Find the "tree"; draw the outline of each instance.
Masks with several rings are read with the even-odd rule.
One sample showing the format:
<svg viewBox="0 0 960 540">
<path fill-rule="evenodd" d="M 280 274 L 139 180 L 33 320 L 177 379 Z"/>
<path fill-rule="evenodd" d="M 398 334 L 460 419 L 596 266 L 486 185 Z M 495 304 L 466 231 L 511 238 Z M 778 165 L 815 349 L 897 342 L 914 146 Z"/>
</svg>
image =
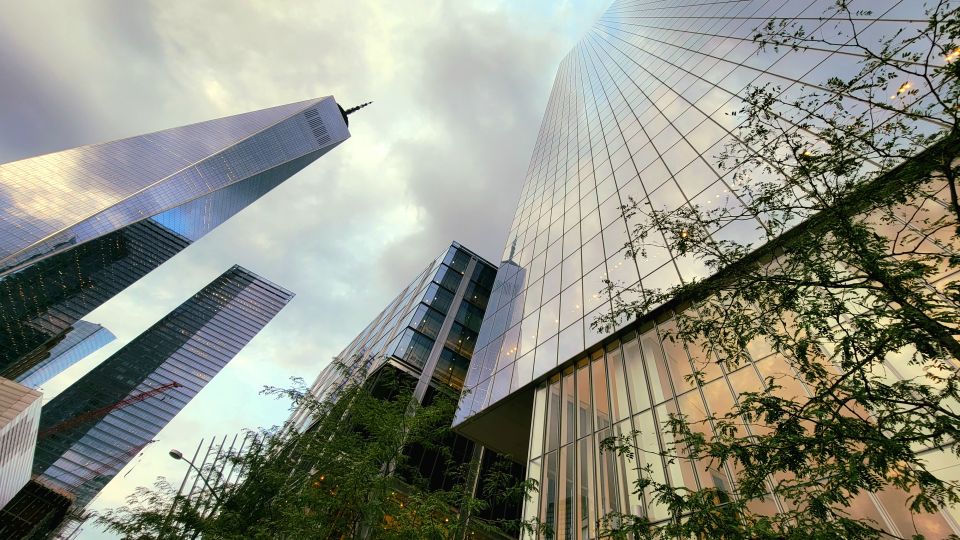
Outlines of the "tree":
<svg viewBox="0 0 960 540">
<path fill-rule="evenodd" d="M 671 520 L 654 526 L 642 516 L 610 515 L 603 522 L 610 537 L 823 538 L 874 538 L 895 536 L 851 507 L 868 492 L 899 493 L 917 516 L 960 503 L 960 486 L 933 473 L 917 450 L 934 447 L 959 457 L 960 282 L 952 273 L 960 268 L 960 205 L 957 190 L 960 95 L 960 15 L 952 2 L 941 0 L 928 7 L 928 20 L 919 31 L 906 27 L 876 44 L 864 34 L 871 12 L 853 11 L 846 0 L 839 0 L 813 30 L 802 22 L 776 19 L 755 31 L 759 51 L 820 50 L 858 57 L 857 69 L 799 93 L 768 85 L 748 88 L 736 117 L 741 122 L 717 160 L 717 168 L 729 175 L 727 204 L 666 209 L 631 199 L 622 209 L 632 231 L 626 254 L 641 263 L 650 247 L 667 248 L 676 256 L 702 260 L 711 276 L 659 291 L 607 282 L 614 309 L 593 324 L 608 329 L 657 309 L 674 312 L 675 329 L 664 338 L 684 343 L 698 365 L 687 381 L 697 387 L 722 367 L 728 373 L 755 360 L 748 349 L 765 348 L 780 358 L 794 376 L 768 377 L 763 388 L 741 394 L 733 407 L 693 418 L 689 412 L 671 415 L 665 427 L 676 439 L 664 456 L 734 473 L 736 487 L 692 489 L 654 481 L 648 468 L 638 466 L 641 478 L 634 488 L 670 510 Z M 638 449 L 626 435 L 605 440 L 601 449 L 634 458 Z M 783 511 L 772 515 L 756 508 L 773 494 L 783 503 Z M 728 232 L 754 229 L 756 244 Z M 921 538 L 922 527 L 900 533 Z M 798 396 L 785 387 L 802 387 Z"/>
<path fill-rule="evenodd" d="M 393 539 L 418 538 L 455 539 L 470 533 L 495 537 L 532 525 L 508 521 L 486 520 L 474 515 L 507 496 L 518 505 L 531 487 L 527 481 L 519 483 L 496 473 L 479 480 L 480 494 L 473 493 L 470 464 L 458 463 L 444 450 L 442 441 L 451 435 L 449 427 L 455 404 L 451 397 L 441 393 L 429 403 L 420 406 L 413 402 L 410 382 L 390 369 L 373 384 L 363 373 L 351 375 L 345 365 L 340 367 L 346 383 L 332 398 L 318 399 L 299 381 L 291 388 L 265 388 L 264 393 L 291 400 L 294 407 L 308 410 L 312 419 L 311 428 L 302 433 L 289 429 L 274 429 L 261 432 L 257 443 L 244 452 L 224 457 L 243 471 L 242 480 L 231 485 L 214 483 L 215 494 L 205 491 L 193 498 L 174 497 L 174 491 L 161 479 L 153 490 L 142 488 L 128 498 L 128 505 L 97 516 L 98 523 L 129 538 L 190 538 L 201 534 L 206 538 L 354 538 Z M 430 489 L 405 450 L 415 445 L 437 449 L 454 481 L 449 489 Z"/>
</svg>

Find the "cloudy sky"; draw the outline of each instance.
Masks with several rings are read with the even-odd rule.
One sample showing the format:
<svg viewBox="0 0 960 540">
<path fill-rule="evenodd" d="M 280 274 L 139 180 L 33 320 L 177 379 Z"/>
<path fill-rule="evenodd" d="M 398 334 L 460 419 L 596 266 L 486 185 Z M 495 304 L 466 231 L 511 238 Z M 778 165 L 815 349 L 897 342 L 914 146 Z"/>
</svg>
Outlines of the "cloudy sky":
<svg viewBox="0 0 960 540">
<path fill-rule="evenodd" d="M 48 400 L 236 262 L 298 293 L 295 299 L 158 437 L 93 503 L 94 510 L 118 505 L 138 485 L 149 485 L 158 474 L 179 478 L 185 469 L 165 455 L 170 448 L 193 450 L 201 438 L 279 423 L 287 417 L 287 406 L 257 394 L 263 385 L 283 385 L 294 375 L 311 380 L 425 264 L 455 239 L 493 261 L 499 260 L 555 72 L 561 58 L 606 6 L 606 0 L 508 1 L 258 1 L 227 3 L 210 0 L 110 1 L 3 0 L 0 21 L 0 162 L 331 94 L 345 106 L 373 99 L 374 105 L 351 117 L 352 138 L 88 317 L 110 328 L 119 337 L 114 343 L 65 372 L 43 388 Z M 110 537 L 87 524 L 81 538 Z"/>
</svg>

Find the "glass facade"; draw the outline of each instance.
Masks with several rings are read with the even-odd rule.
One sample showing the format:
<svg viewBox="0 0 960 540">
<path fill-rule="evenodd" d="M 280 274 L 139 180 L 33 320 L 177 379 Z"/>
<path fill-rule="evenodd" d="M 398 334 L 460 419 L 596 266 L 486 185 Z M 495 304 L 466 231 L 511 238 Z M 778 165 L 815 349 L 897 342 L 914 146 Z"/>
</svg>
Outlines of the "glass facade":
<svg viewBox="0 0 960 540">
<path fill-rule="evenodd" d="M 335 362 L 323 370 L 312 387 L 314 394 L 322 398 L 333 394 L 346 383 L 346 378 L 334 365 L 338 361 L 359 373 L 372 374 L 387 362 L 419 379 L 426 368 L 432 375 L 431 384 L 439 384 L 459 392 L 462 388 L 497 268 L 456 242 L 442 255 L 433 261 L 335 358 Z M 295 414 L 293 421 L 302 428 L 307 419 Z"/>
<path fill-rule="evenodd" d="M 346 119 L 331 96 L 266 109 L 106 143 L 75 148 L 0 165 L 0 371 L 59 336 L 82 317 L 349 137 Z"/>
<path fill-rule="evenodd" d="M 752 35 L 772 18 L 792 19 L 811 33 L 835 24 L 823 16 L 836 3 L 831 0 L 699 2 L 666 0 L 658 1 L 616 1 L 561 62 L 531 160 L 454 421 L 457 431 L 494 448 L 516 446 L 505 426 L 526 423 L 520 444 L 529 477 L 540 481 L 540 491 L 524 507 L 524 518 L 540 518 L 562 539 L 597 538 L 597 520 L 613 511 L 647 516 L 655 522 L 668 516 L 646 493 L 632 493 L 637 464 L 598 449 L 603 438 L 640 431 L 633 441 L 643 465 L 650 465 L 655 480 L 676 486 L 733 488 L 737 472 L 689 460 L 664 461 L 656 453 L 671 448 L 670 431 L 662 426 L 670 413 L 680 413 L 694 421 L 731 410 L 742 392 L 760 389 L 765 377 L 776 376 L 785 391 L 801 396 L 808 390 L 786 362 L 762 344 L 750 344 L 751 361 L 731 373 L 699 356 L 701 347 L 662 339 L 675 317 L 665 307 L 604 334 L 590 327 L 596 316 L 611 309 L 604 279 L 643 290 L 662 289 L 707 275 L 702 262 L 673 254 L 665 239 L 636 259 L 623 256 L 632 234 L 620 208 L 631 199 L 656 210 L 738 203 L 732 197 L 733 172 L 718 169 L 715 158 L 734 137 L 746 88 L 768 84 L 779 87 L 779 99 L 789 104 L 836 73 L 856 73 L 860 56 L 844 51 L 800 47 L 758 51 Z M 870 518 L 892 534 L 907 538 L 917 533 L 937 539 L 958 531 L 958 509 L 910 515 L 902 492 L 861 493 L 850 511 Z M 927 24 L 922 3 L 906 0 L 853 2 L 863 33 L 876 38 Z M 957 459 L 936 449 L 919 449 L 931 470 L 956 479 Z M 711 232 L 715 239 L 759 240 L 752 224 L 742 222 Z M 909 365 L 891 358 L 889 368 L 895 377 L 915 377 Z M 783 502 L 772 497 L 755 503 L 757 512 L 778 512 Z M 695 366 L 707 372 L 705 384 L 699 388 L 685 380 Z M 933 220 L 947 208 L 930 208 Z M 957 250 L 940 242 L 931 248 Z M 910 223 L 890 224 L 894 232 Z"/>
<path fill-rule="evenodd" d="M 60 335 L 59 338 L 47 343 L 40 354 L 31 355 L 13 365 L 0 375 L 35 389 L 81 359 L 114 340 L 115 336 L 107 329 L 98 324 L 80 320 Z"/>
<path fill-rule="evenodd" d="M 350 382 L 358 382 L 362 376 L 367 389 L 378 398 L 389 399 L 395 397 L 397 380 L 415 382 L 414 396 L 420 403 L 429 404 L 441 394 L 456 396 L 463 387 L 497 268 L 455 241 L 444 253 L 430 263 L 318 376 L 310 391 L 320 399 L 336 400 L 340 389 Z M 461 478 L 456 466 L 467 465 L 483 478 L 508 462 L 507 472 L 518 482 L 522 479 L 523 465 L 511 463 L 497 453 L 455 433 L 450 433 L 444 438 L 433 442 L 430 446 L 408 445 L 404 448 L 406 463 L 394 472 L 401 480 L 433 490 L 453 490 Z M 490 520 L 518 518 L 520 510 L 519 506 L 482 494 L 478 484 L 473 487 L 475 497 L 488 501 L 489 507 L 474 511 L 475 516 Z M 311 420 L 306 410 L 300 409 L 291 416 L 290 425 L 302 431 L 310 430 Z"/>
<path fill-rule="evenodd" d="M 654 2 L 616 1 L 561 62 L 526 177 L 480 335 L 475 359 L 457 417 L 458 424 L 561 365 L 606 336 L 590 327 L 598 314 L 610 309 L 610 300 L 603 291 L 605 279 L 646 289 L 666 288 L 706 274 L 706 269 L 697 259 L 676 257 L 667 247 L 648 246 L 646 256 L 635 262 L 622 254 L 630 235 L 620 207 L 630 199 L 666 211 L 690 204 L 730 204 L 732 172 L 719 171 L 714 158 L 729 141 L 741 120 L 731 113 L 740 109 L 746 87 L 769 83 L 782 88 L 778 97 L 788 104 L 835 73 L 853 73 L 860 56 L 803 48 L 758 51 L 753 32 L 773 17 L 808 22 L 810 32 L 832 24 L 824 18 L 834 0 L 705 2 L 666 0 Z M 905 25 L 918 28 L 926 23 L 922 3 L 905 0 L 876 0 L 851 8 L 873 11 L 862 23 L 870 36 L 890 35 Z M 758 233 L 747 221 L 713 232 L 715 238 L 754 239 Z"/>
<path fill-rule="evenodd" d="M 6 505 L 30 480 L 31 466 L 41 411 L 42 397 L 40 392 L 4 378 L 0 378 L 0 508 Z"/>
<path fill-rule="evenodd" d="M 525 507 L 524 518 L 538 517 L 556 530 L 556 539 L 598 538 L 597 519 L 613 511 L 646 516 L 654 522 L 669 518 L 668 510 L 653 501 L 653 492 L 633 493 L 638 467 L 648 466 L 653 481 L 694 489 L 711 487 L 730 492 L 735 485 L 736 471 L 691 459 L 666 460 L 658 454 L 674 452 L 670 431 L 662 427 L 671 414 L 685 414 L 692 428 L 710 436 L 710 426 L 699 423 L 711 414 L 719 416 L 731 411 L 740 393 L 757 391 L 768 377 L 776 378 L 784 397 L 809 395 L 807 386 L 787 363 L 758 342 L 748 347 L 752 361 L 731 372 L 701 357 L 699 348 L 661 338 L 671 330 L 672 317 L 640 324 L 604 343 L 604 347 L 580 355 L 575 362 L 535 386 L 526 474 L 541 483 L 542 488 Z M 869 517 L 890 533 L 906 538 L 921 533 L 927 538 L 942 538 L 957 532 L 957 508 L 931 514 L 913 514 L 907 509 L 905 493 L 892 490 L 876 493 L 862 493 L 850 509 L 859 516 Z M 633 460 L 598 450 L 599 441 L 612 436 L 628 436 L 637 451 Z M 956 456 L 932 447 L 919 453 L 935 470 L 957 469 Z M 751 510 L 760 514 L 775 513 L 786 504 L 770 494 L 767 499 L 753 502 Z M 685 378 L 695 369 L 706 369 L 704 384 L 699 389 Z M 743 428 L 757 434 L 763 425 L 745 424 Z M 887 367 L 897 373 L 892 363 Z"/>
<path fill-rule="evenodd" d="M 239 266 L 234 266 L 60 394 L 43 407 L 33 471 L 43 483 L 75 495 L 78 506 L 85 505 L 248 343 L 293 297 L 292 293 Z M 108 410 L 103 410 L 126 400 L 127 404 Z M 161 388 L 141 400 L 136 397 Z"/>
</svg>

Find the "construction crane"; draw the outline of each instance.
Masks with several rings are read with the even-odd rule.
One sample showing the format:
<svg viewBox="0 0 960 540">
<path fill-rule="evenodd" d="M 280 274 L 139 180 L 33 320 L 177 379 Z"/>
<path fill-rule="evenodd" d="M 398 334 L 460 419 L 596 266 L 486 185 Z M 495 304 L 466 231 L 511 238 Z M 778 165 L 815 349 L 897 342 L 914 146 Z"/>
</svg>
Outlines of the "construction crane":
<svg viewBox="0 0 960 540">
<path fill-rule="evenodd" d="M 107 472 L 114 467 L 131 460 L 148 445 L 157 441 L 154 439 L 138 445 L 136 445 L 125 451 L 120 453 L 94 468 L 87 470 L 84 474 L 78 475 L 78 479 L 73 482 L 64 482 L 72 487 L 71 491 L 75 492 L 81 487 Z"/>
<path fill-rule="evenodd" d="M 126 398 L 110 405 L 89 411 L 83 413 L 67 419 L 38 433 L 38 439 L 81 425 L 89 421 L 105 416 L 114 410 L 119 409 L 144 400 L 173 388 L 178 388 L 184 386 L 176 382 L 171 382 L 158 387 Z"/>
</svg>

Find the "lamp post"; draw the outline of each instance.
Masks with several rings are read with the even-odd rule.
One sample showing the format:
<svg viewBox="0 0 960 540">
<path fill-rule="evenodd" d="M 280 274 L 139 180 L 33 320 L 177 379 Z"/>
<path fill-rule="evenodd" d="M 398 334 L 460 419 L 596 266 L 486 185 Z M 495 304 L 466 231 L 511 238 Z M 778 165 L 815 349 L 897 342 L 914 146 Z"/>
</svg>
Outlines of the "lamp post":
<svg viewBox="0 0 960 540">
<path fill-rule="evenodd" d="M 200 478 L 204 483 L 216 501 L 218 505 L 222 502 L 221 500 L 199 468 L 197 468 L 193 462 L 183 456 L 182 452 L 176 449 L 171 449 L 168 454 L 175 460 L 184 460 L 189 466 L 195 470 Z"/>
</svg>

